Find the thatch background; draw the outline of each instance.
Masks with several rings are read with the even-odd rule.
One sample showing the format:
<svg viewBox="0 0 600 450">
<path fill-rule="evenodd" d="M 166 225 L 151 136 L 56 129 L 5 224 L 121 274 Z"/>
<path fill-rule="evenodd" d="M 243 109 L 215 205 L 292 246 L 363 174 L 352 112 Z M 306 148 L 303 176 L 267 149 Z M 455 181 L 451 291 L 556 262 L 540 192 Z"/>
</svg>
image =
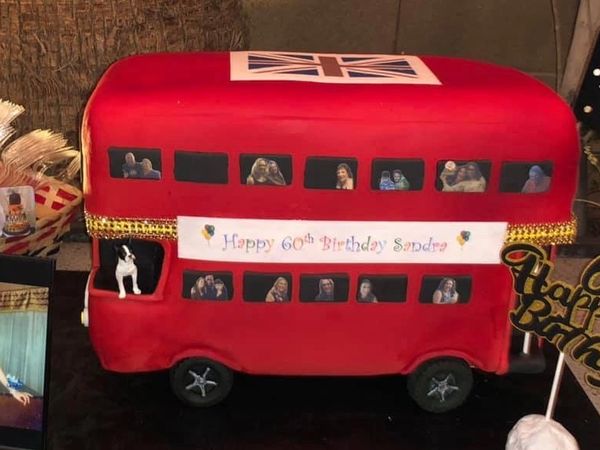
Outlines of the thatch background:
<svg viewBox="0 0 600 450">
<path fill-rule="evenodd" d="M 98 79 L 110 64 L 121 57 L 133 54 L 160 51 L 189 51 L 243 49 L 247 42 L 247 29 L 239 0 L 0 0 L 0 97 L 23 105 L 27 110 L 15 124 L 21 133 L 36 128 L 46 128 L 62 132 L 72 145 L 78 145 L 78 131 L 83 107 Z"/>
</svg>

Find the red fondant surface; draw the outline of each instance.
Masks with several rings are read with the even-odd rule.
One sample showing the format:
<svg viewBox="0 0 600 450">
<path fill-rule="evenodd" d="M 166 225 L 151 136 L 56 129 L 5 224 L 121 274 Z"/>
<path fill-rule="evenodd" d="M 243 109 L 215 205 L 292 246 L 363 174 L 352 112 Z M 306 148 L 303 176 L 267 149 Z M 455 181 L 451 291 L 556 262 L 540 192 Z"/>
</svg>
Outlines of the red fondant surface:
<svg viewBox="0 0 600 450">
<path fill-rule="evenodd" d="M 422 58 L 443 84 L 439 86 L 405 85 L 340 85 L 294 82 L 230 82 L 228 53 L 136 56 L 113 65 L 101 80 L 88 105 L 83 123 L 86 209 L 93 214 L 118 217 L 174 218 L 178 215 L 282 219 L 361 220 L 556 222 L 570 220 L 577 176 L 578 138 L 571 110 L 549 88 L 514 70 L 470 61 L 431 57 Z M 249 373 L 362 375 L 409 372 L 422 361 L 435 356 L 457 356 L 484 370 L 501 373 L 507 370 L 511 281 L 507 269 L 498 265 L 299 265 L 210 263 L 177 259 L 176 243 L 165 242 L 164 272 L 155 294 L 117 300 L 117 293 L 90 289 L 90 330 L 93 343 L 105 368 L 125 372 L 163 369 L 188 356 L 206 356 Z M 424 190 L 390 194 L 370 189 L 371 161 L 375 157 L 419 158 L 425 161 Z M 225 186 L 174 181 L 174 150 L 227 152 L 229 156 L 229 184 Z M 304 189 L 302 180 L 307 156 L 355 157 L 358 161 L 357 188 L 350 191 Z M 492 169 L 486 193 L 445 193 L 435 190 L 437 162 L 449 160 L 491 160 Z M 109 177 L 108 147 L 160 148 L 162 157 L 162 181 L 126 180 Z M 290 186 L 246 186 L 240 182 L 239 155 L 245 153 L 292 154 L 294 180 Z M 501 162 L 553 161 L 554 169 L 550 192 L 532 195 L 499 193 Z M 184 269 L 233 272 L 234 295 L 230 302 L 192 302 L 181 299 L 182 275 Z M 408 274 L 408 301 L 403 304 L 360 304 L 355 301 L 358 275 L 375 272 Z M 472 275 L 472 294 L 470 303 L 448 307 L 418 303 L 418 293 L 423 275 Z M 246 303 L 241 300 L 243 271 L 292 273 L 291 304 Z M 307 304 L 297 302 L 300 273 L 344 273 L 350 276 L 349 302 L 338 304 Z M 94 268 L 100 264 L 95 251 Z"/>
</svg>

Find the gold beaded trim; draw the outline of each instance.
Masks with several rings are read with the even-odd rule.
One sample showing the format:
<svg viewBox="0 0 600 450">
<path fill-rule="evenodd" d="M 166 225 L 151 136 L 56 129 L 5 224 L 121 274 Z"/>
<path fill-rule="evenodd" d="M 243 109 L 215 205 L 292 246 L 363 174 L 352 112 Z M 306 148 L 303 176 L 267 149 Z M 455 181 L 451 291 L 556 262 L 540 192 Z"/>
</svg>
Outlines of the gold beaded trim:
<svg viewBox="0 0 600 450">
<path fill-rule="evenodd" d="M 574 216 L 570 221 L 564 222 L 545 223 L 533 224 L 509 224 L 505 243 L 518 242 L 528 242 L 540 245 L 550 245 L 569 244 L 575 241 L 577 230 L 577 220 Z"/>
<path fill-rule="evenodd" d="M 122 218 L 99 216 L 92 215 L 86 212 L 85 217 L 86 225 L 88 233 L 91 237 L 103 239 L 134 238 L 140 238 L 164 240 L 177 240 L 177 223 L 176 219 L 136 218 Z"/>
<path fill-rule="evenodd" d="M 129 238 L 127 237 L 172 240 L 177 240 L 177 219 L 123 218 L 117 218 L 92 215 L 86 212 L 85 216 L 86 224 L 89 235 L 95 238 L 108 239 Z M 529 242 L 542 245 L 568 244 L 574 242 L 576 236 L 577 220 L 573 217 L 571 221 L 565 222 L 530 224 L 509 224 L 505 243 L 518 242 Z"/>
</svg>

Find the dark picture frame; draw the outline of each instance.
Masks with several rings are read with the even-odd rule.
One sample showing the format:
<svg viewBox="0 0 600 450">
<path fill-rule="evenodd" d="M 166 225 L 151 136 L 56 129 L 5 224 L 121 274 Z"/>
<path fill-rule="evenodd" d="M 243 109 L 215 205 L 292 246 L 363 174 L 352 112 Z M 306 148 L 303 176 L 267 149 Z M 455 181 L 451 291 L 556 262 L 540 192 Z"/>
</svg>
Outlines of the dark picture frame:
<svg viewBox="0 0 600 450">
<path fill-rule="evenodd" d="M 55 267 L 55 260 L 22 256 L 4 255 L 0 254 L 0 282 L 28 285 L 34 287 L 43 287 L 48 288 L 48 304 L 46 318 L 46 327 L 44 361 L 43 386 L 41 422 L 41 429 L 22 428 L 2 425 L 0 422 L 0 448 L 7 447 L 23 449 L 42 450 L 46 448 L 50 362 L 51 334 L 52 297 Z M 23 407 L 15 401 L 15 408 Z"/>
</svg>

